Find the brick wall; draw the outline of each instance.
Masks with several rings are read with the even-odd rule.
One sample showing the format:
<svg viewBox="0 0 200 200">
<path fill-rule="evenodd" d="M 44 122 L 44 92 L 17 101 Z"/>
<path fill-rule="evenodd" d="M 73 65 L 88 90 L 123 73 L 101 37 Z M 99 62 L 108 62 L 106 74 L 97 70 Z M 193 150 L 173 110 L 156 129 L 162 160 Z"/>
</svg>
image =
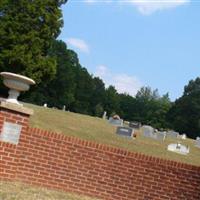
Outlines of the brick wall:
<svg viewBox="0 0 200 200">
<path fill-rule="evenodd" d="M 17 145 L 15 145 L 3 142 L 0 142 L 0 179 L 1 177 L 8 180 L 12 180 L 15 178 L 15 174 L 17 170 L 19 160 L 17 154 Z M 0 108 L 0 134 L 1 134 L 4 122 L 8 122 L 18 124 L 22 126 L 21 134 L 23 135 L 23 134 L 27 132 L 29 117 L 29 115 L 23 114 L 18 112 L 3 108 Z"/>
<path fill-rule="evenodd" d="M 21 119 L 16 119 L 18 123 L 23 123 L 23 129 L 21 135 L 19 145 L 12 145 L 4 142 L 0 142 L 0 179 L 9 179 L 21 181 L 31 184 L 39 185 L 97 197 L 100 199 L 113 200 L 198 200 L 200 199 L 200 167 L 165 160 L 123 150 L 92 142 L 84 141 L 77 138 L 69 137 L 59 134 L 28 127 L 28 120 L 26 115 L 23 115 Z M 13 113 L 6 110 L 0 110 L 0 128 L 4 120 L 13 120 Z M 14 115 L 18 115 L 16 112 Z"/>
</svg>

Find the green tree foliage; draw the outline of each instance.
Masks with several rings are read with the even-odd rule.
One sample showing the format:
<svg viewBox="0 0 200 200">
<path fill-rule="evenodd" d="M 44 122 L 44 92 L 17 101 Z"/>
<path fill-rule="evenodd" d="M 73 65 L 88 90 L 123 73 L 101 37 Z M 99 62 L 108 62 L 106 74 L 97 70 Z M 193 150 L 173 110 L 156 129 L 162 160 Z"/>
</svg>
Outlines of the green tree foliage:
<svg viewBox="0 0 200 200">
<path fill-rule="evenodd" d="M 104 111 L 105 94 L 106 93 L 105 90 L 105 85 L 102 80 L 98 77 L 94 77 L 93 80 L 93 84 L 92 82 L 93 88 L 91 92 L 92 92 L 92 98 L 90 99 L 90 103 L 92 115 L 101 117 Z"/>
<path fill-rule="evenodd" d="M 93 82 L 92 77 L 85 68 L 82 68 L 80 64 L 79 64 L 76 69 L 76 75 L 75 80 L 76 84 L 75 93 L 75 101 L 73 105 L 72 110 L 73 111 L 86 114 L 92 114 L 90 106 L 90 102 L 92 98 Z"/>
<path fill-rule="evenodd" d="M 67 2 L 67 0 L 0 0 L 0 39 L 0 71 L 8 71 L 25 75 L 32 78 L 37 81 L 37 83 L 41 82 L 42 78 L 44 80 L 51 78 L 55 75 L 56 71 L 56 60 L 52 57 L 47 56 L 47 53 L 53 39 L 57 38 L 59 34 L 63 23 L 62 19 L 62 15 L 60 7 L 63 4 Z"/>
<path fill-rule="evenodd" d="M 170 110 L 167 116 L 169 121 L 174 129 L 182 133 L 186 133 L 188 137 L 194 138 L 194 139 L 198 136 L 200 136 L 200 78 L 196 78 L 195 80 L 191 80 L 188 84 L 184 89 L 184 93 L 183 96 L 176 100 L 174 104 Z"/>
<path fill-rule="evenodd" d="M 108 115 L 119 114 L 120 114 L 120 101 L 119 96 L 116 90 L 113 86 L 109 86 L 106 90 L 105 97 L 104 107 L 107 112 Z"/>
<path fill-rule="evenodd" d="M 139 116 L 138 108 L 136 99 L 133 97 L 127 94 L 121 94 L 119 95 L 120 103 L 120 113 L 119 113 L 123 119 L 133 121 L 140 121 Z"/>
<path fill-rule="evenodd" d="M 167 128 L 169 126 L 166 120 L 166 115 L 169 110 L 171 106 L 170 100 L 167 93 L 165 96 L 164 94 L 161 98 L 160 96 L 157 89 L 152 91 L 150 87 L 142 87 L 138 92 L 136 96 L 137 105 L 137 109 L 136 113 L 138 114 L 137 119 L 143 123 L 146 124 L 148 124 L 154 127 L 159 129 L 163 128 Z"/>
<path fill-rule="evenodd" d="M 23 100 L 26 101 L 38 104 L 40 105 L 46 103 L 50 106 L 61 108 L 62 108 L 64 104 L 68 109 L 69 109 L 71 105 L 75 100 L 74 94 L 76 85 L 75 80 L 75 69 L 78 64 L 78 60 L 77 55 L 76 53 L 70 50 L 67 50 L 67 47 L 65 43 L 61 41 L 56 41 L 56 39 L 53 43 L 51 48 L 49 49 L 48 56 L 54 57 L 56 60 L 57 65 L 57 69 L 56 76 L 52 79 L 54 80 L 47 80 L 38 85 L 32 90 L 28 93 L 24 94 L 27 96 L 23 96 Z"/>
<path fill-rule="evenodd" d="M 140 101 L 149 101 L 159 99 L 158 89 L 157 91 L 157 89 L 152 91 L 153 90 L 149 87 L 143 87 L 137 92 L 136 97 L 138 99 L 140 99 Z"/>
</svg>

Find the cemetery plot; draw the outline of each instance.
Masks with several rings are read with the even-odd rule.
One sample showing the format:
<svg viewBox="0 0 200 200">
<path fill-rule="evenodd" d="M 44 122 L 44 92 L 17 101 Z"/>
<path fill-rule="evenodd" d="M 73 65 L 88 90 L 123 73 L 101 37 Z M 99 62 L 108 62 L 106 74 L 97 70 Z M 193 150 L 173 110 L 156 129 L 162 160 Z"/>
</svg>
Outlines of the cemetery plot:
<svg viewBox="0 0 200 200">
<path fill-rule="evenodd" d="M 170 151 L 184 155 L 187 155 L 188 154 L 190 150 L 188 146 L 183 145 L 179 143 L 176 144 L 172 143 L 174 144 L 169 144 L 167 148 L 168 151 Z"/>
</svg>

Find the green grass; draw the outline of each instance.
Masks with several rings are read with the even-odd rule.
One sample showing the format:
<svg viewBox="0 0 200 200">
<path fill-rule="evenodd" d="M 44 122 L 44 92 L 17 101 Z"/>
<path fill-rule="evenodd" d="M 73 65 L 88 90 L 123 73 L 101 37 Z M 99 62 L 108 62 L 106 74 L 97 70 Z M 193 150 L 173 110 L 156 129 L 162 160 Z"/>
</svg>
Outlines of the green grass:
<svg viewBox="0 0 200 200">
<path fill-rule="evenodd" d="M 5 182 L 1 181 L 0 184 L 0 200 L 96 200 L 98 199 L 88 198 L 90 197 L 81 196 L 64 192 L 60 192 L 52 190 L 45 189 L 45 188 L 29 186 L 21 183 L 15 182 Z"/>
<path fill-rule="evenodd" d="M 178 140 L 167 139 L 163 142 L 158 141 L 143 137 L 142 134 L 139 134 L 136 139 L 129 139 L 119 136 L 115 134 L 116 128 L 108 123 L 108 122 L 100 118 L 69 112 L 65 112 L 63 111 L 50 108 L 45 108 L 40 106 L 36 106 L 31 104 L 24 104 L 28 107 L 34 109 L 34 115 L 30 119 L 30 124 L 31 126 L 53 131 L 67 135 L 72 136 L 78 137 L 85 140 L 91 140 L 100 143 L 106 144 L 111 146 L 123 148 L 135 152 L 139 152 L 150 155 L 166 159 L 173 160 L 190 164 L 200 166 L 200 148 L 194 147 L 194 140 L 188 139 L 184 140 L 178 139 L 184 144 L 190 146 L 190 153 L 187 155 L 182 155 L 167 151 L 167 145 L 171 143 L 177 142 Z"/>
</svg>

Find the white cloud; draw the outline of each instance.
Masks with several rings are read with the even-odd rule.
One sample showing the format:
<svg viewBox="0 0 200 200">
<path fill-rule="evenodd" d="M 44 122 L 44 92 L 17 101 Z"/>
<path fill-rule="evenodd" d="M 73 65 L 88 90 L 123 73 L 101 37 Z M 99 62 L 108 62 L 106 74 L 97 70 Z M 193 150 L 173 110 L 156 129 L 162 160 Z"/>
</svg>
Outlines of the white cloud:
<svg viewBox="0 0 200 200">
<path fill-rule="evenodd" d="M 84 2 L 89 4 L 98 3 L 111 3 L 114 1 L 112 0 L 84 0 Z"/>
<path fill-rule="evenodd" d="M 85 3 L 96 3 L 98 1 L 96 0 L 84 0 Z"/>
<path fill-rule="evenodd" d="M 97 67 L 95 74 L 95 76 L 99 76 L 104 82 L 107 88 L 109 85 L 113 85 L 119 93 L 127 93 L 133 96 L 135 96 L 137 92 L 141 87 L 142 85 L 140 81 L 137 77 L 131 76 L 124 73 L 122 74 L 118 74 L 112 73 L 105 65 L 101 65 Z"/>
<path fill-rule="evenodd" d="M 103 65 L 99 65 L 96 70 L 95 75 L 100 77 L 104 77 L 109 75 L 110 73 L 107 67 Z"/>
<path fill-rule="evenodd" d="M 118 74 L 113 77 L 113 82 L 116 88 L 119 93 L 123 93 L 125 92 L 133 96 L 135 96 L 137 92 L 141 87 L 142 86 L 140 81 L 136 77 L 127 75 L 128 74 Z"/>
<path fill-rule="evenodd" d="M 138 11 L 142 14 L 145 15 L 149 15 L 157 11 L 163 11 L 161 10 L 171 9 L 179 6 L 184 5 L 190 2 L 192 0 L 114 0 L 116 1 L 110 0 L 84 0 L 84 2 L 89 4 L 94 3 L 120 3 L 121 5 L 124 4 L 129 4 L 135 6 Z"/>
<path fill-rule="evenodd" d="M 189 0 L 126 0 L 124 2 L 134 5 L 138 10 L 141 13 L 145 15 L 149 15 L 157 11 L 159 11 L 167 9 L 175 8 L 175 7 L 183 5 L 191 1 Z M 123 2 L 122 0 L 121 2 Z"/>
<path fill-rule="evenodd" d="M 76 48 L 81 51 L 85 53 L 89 53 L 90 51 L 89 46 L 84 40 L 76 38 L 68 38 L 66 42 L 71 46 Z"/>
</svg>

